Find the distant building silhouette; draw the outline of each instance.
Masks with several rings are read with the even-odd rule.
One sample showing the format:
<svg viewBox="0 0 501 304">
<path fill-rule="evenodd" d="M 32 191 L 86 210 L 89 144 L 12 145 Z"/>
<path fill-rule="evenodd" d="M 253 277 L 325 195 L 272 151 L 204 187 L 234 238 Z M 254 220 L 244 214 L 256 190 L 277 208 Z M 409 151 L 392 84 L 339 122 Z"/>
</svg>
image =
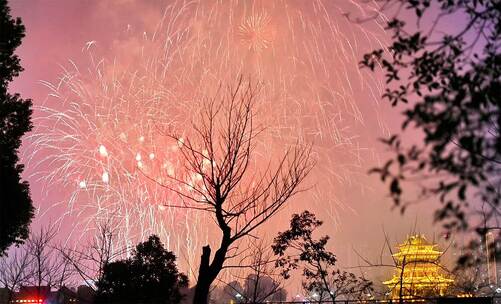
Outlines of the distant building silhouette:
<svg viewBox="0 0 501 304">
<path fill-rule="evenodd" d="M 20 290 L 13 294 L 11 302 L 14 303 L 27 303 L 29 304 L 34 303 L 44 303 L 48 302 L 51 297 L 51 288 L 48 286 L 21 286 Z"/>
<path fill-rule="evenodd" d="M 94 290 L 90 287 L 86 285 L 80 285 L 77 289 L 77 303 L 80 304 L 90 304 L 94 303 L 95 290 Z"/>
<path fill-rule="evenodd" d="M 0 288 L 0 304 L 8 304 L 9 297 L 10 291 L 9 289 L 5 288 Z"/>
<path fill-rule="evenodd" d="M 10 302 L 9 301 L 9 297 L 10 291 L 6 288 L 0 288 L 0 304 L 15 304 L 19 303 L 26 304 L 92 304 L 92 296 L 89 297 L 90 293 L 81 292 L 82 295 L 87 295 L 87 299 L 91 300 L 86 302 L 85 297 L 79 298 L 79 292 L 77 292 L 64 286 L 57 290 L 53 290 L 48 286 L 23 286 L 16 292 L 12 292 Z"/>
</svg>

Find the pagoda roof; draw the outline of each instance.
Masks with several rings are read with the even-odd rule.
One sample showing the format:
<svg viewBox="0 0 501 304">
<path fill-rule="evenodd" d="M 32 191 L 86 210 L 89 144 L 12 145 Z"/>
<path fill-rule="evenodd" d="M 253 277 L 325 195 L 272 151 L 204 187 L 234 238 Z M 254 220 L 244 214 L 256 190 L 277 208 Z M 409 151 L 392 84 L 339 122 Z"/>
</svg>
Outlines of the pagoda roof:
<svg viewBox="0 0 501 304">
<path fill-rule="evenodd" d="M 398 245 L 398 247 L 413 246 L 430 246 L 435 247 L 438 245 L 430 243 L 425 237 L 424 235 L 411 235 L 413 236 L 408 236 L 406 242 L 402 243 L 403 244 Z"/>
<path fill-rule="evenodd" d="M 443 253 L 435 248 L 438 246 L 429 242 L 426 239 L 423 235 L 414 235 L 407 238 L 406 242 L 398 245 L 399 252 L 392 255 L 395 257 L 400 257 L 410 255 L 419 256 L 424 255 L 432 257 L 437 257 Z"/>
<path fill-rule="evenodd" d="M 406 286 L 407 289 L 410 285 L 412 291 L 406 291 L 406 293 L 414 293 L 418 294 L 432 287 L 436 287 L 441 290 L 438 293 L 442 294 L 444 290 L 455 281 L 441 271 L 441 267 L 438 261 L 442 252 L 438 250 L 437 245 L 427 241 L 423 235 L 413 235 L 408 237 L 405 242 L 397 246 L 398 252 L 393 254 L 397 261 L 395 268 L 395 272 L 393 276 L 390 280 L 383 281 L 384 285 L 393 290 L 394 295 L 401 287 Z M 402 267 L 403 261 L 409 262 Z M 410 264 L 411 266 L 404 266 Z"/>
</svg>

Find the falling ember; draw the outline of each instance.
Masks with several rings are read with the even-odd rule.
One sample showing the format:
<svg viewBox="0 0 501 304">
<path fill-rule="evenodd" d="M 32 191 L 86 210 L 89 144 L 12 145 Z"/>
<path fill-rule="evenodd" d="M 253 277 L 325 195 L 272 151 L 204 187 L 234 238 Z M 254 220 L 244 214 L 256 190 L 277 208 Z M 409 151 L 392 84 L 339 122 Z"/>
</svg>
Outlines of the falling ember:
<svg viewBox="0 0 501 304">
<path fill-rule="evenodd" d="M 104 173 L 103 171 L 102 178 L 102 182 L 106 184 L 109 183 L 109 173 L 105 171 Z"/>
<path fill-rule="evenodd" d="M 81 189 L 85 189 L 87 187 L 86 182 L 82 180 L 82 181 L 79 182 L 79 186 Z"/>
<path fill-rule="evenodd" d="M 106 147 L 104 145 L 100 145 L 98 150 L 101 157 L 107 157 L 108 155 L 108 153 Z"/>
</svg>

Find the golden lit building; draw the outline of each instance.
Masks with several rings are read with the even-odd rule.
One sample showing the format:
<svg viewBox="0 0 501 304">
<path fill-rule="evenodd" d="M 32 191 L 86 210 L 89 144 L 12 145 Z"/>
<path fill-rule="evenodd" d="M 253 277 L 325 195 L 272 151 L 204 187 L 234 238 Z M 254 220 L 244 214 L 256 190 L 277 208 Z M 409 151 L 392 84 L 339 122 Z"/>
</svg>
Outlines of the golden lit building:
<svg viewBox="0 0 501 304">
<path fill-rule="evenodd" d="M 392 299 L 397 299 L 401 296 L 407 298 L 440 296 L 444 295 L 447 288 L 453 283 L 453 279 L 448 278 L 444 273 L 443 268 L 439 263 L 442 252 L 437 249 L 437 245 L 429 243 L 423 235 L 415 235 L 408 238 L 405 243 L 401 244 L 397 247 L 398 251 L 393 256 L 396 263 L 395 272 L 392 279 L 383 282 L 390 290 Z"/>
</svg>

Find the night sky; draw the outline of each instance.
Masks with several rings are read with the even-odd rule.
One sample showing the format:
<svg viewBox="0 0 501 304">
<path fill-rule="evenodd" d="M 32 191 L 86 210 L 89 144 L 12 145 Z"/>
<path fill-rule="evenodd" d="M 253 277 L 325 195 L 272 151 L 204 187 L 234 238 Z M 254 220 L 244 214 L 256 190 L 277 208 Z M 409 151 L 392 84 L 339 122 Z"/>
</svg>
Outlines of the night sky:
<svg viewBox="0 0 501 304">
<path fill-rule="evenodd" d="M 346 19 L 346 12 L 353 18 L 366 16 L 373 10 L 354 1 L 224 1 L 195 3 L 182 7 L 181 2 L 116 0 L 110 1 L 18 0 L 10 2 L 13 16 L 21 17 L 26 27 L 26 37 L 18 51 L 25 71 L 12 83 L 11 90 L 34 100 L 34 131 L 24 139 L 23 159 L 26 164 L 25 177 L 30 181 L 33 200 L 39 210 L 32 227 L 53 223 L 61 227 L 59 238 L 70 243 L 92 235 L 94 223 L 111 215 L 116 217 L 123 244 L 132 244 L 156 232 L 180 258 L 182 271 L 189 272 L 185 265 L 199 262 L 200 248 L 206 241 L 214 242 L 212 222 L 199 215 L 180 210 L 165 210 L 163 202 L 175 199 L 173 195 L 140 179 L 136 172 L 138 165 L 153 176 L 163 169 L 177 170 L 175 151 L 168 150 L 169 144 L 154 128 L 155 123 L 170 124 L 177 130 L 183 130 L 193 118 L 200 100 L 221 82 L 228 82 L 240 73 L 262 80 L 265 86 L 259 117 L 268 128 L 256 150 L 255 169 L 261 168 L 270 157 L 280 156 L 286 146 L 297 141 L 313 144 L 317 165 L 306 184 L 311 190 L 294 198 L 285 210 L 257 233 L 269 239 L 285 228 L 292 212 L 309 209 L 325 222 L 322 232 L 332 236 L 331 246 L 342 266 L 356 266 L 359 262 L 353 248 L 371 258 L 378 257 L 386 231 L 393 242 L 400 242 L 414 229 L 432 239 L 440 237 L 441 228 L 432 225 L 430 204 L 423 203 L 410 208 L 403 217 L 393 208 L 385 187 L 376 176 L 368 176 L 366 171 L 387 158 L 379 139 L 399 129 L 399 109 L 393 109 L 380 98 L 384 82 L 379 75 L 359 70 L 358 62 L 364 53 L 383 44 L 388 39 L 377 19 L 362 23 Z M 132 181 L 123 178 L 127 174 L 132 175 Z M 40 142 L 40 135 L 50 139 Z"/>
</svg>

